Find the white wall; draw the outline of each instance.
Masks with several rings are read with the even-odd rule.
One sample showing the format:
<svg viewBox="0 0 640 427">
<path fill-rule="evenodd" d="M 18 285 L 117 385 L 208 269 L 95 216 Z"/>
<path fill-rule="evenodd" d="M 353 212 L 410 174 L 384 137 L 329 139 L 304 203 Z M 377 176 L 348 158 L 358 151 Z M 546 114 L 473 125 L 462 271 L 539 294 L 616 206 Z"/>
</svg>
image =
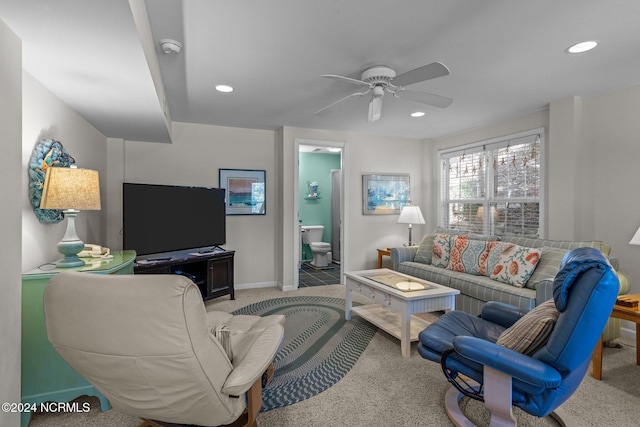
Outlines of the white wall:
<svg viewBox="0 0 640 427">
<path fill-rule="evenodd" d="M 0 179 L 4 185 L 0 186 L 0 198 L 3 202 L 0 211 L 0 234 L 2 241 L 0 248 L 0 269 L 2 276 L 0 283 L 0 336 L 2 344 L 0 348 L 0 402 L 20 402 L 21 376 L 21 291 L 20 265 L 21 229 L 20 204 L 23 187 L 17 184 L 21 182 L 20 156 L 22 143 L 21 136 L 22 94 L 22 52 L 20 39 L 0 20 L 0 50 L 2 57 L 0 64 L 0 129 L 2 129 L 2 143 L 3 165 L 0 169 Z M 19 426 L 20 414 L 14 413 L 0 412 L 0 426 Z"/>
<path fill-rule="evenodd" d="M 235 265 L 235 281 L 238 287 L 273 285 L 278 284 L 288 289 L 298 285 L 293 283 L 295 239 L 294 232 L 299 220 L 293 212 L 293 201 L 297 194 L 294 175 L 294 139 L 299 138 L 346 142 L 349 162 L 346 166 L 347 194 L 346 210 L 349 229 L 345 244 L 348 251 L 348 270 L 374 268 L 377 260 L 376 248 L 404 244 L 409 236 L 406 226 L 397 224 L 397 216 L 363 216 L 362 211 L 362 174 L 371 172 L 390 173 L 410 173 L 412 181 L 412 195 L 415 203 L 421 204 L 422 167 L 421 163 L 423 143 L 419 140 L 382 137 L 291 128 L 284 128 L 279 132 L 181 123 L 173 123 L 173 144 L 165 144 L 112 140 L 108 141 L 109 165 L 110 171 L 108 197 L 111 203 L 120 203 L 122 182 L 134 182 L 160 184 L 218 186 L 218 168 L 253 169 L 265 169 L 267 181 L 267 214 L 263 216 L 227 216 L 227 248 L 236 250 Z M 110 203 L 107 241 L 115 249 L 121 247 L 121 223 L 111 224 L 121 206 L 113 210 Z M 417 225 L 413 236 L 421 236 L 424 231 Z M 123 172 L 118 171 L 118 161 L 124 164 Z"/>
<path fill-rule="evenodd" d="M 640 109 L 640 85 L 625 89 L 587 98 L 570 97 L 551 102 L 548 110 L 494 124 L 475 130 L 432 141 L 428 145 L 425 156 L 425 165 L 431 165 L 431 170 L 426 173 L 426 184 L 423 189 L 428 200 L 436 200 L 432 189 L 437 181 L 437 168 L 434 161 L 438 149 L 461 145 L 541 127 L 547 129 L 547 239 L 589 240 L 602 240 L 612 247 L 611 256 L 619 258 L 621 270 L 628 274 L 632 280 L 630 293 L 640 293 L 640 246 L 628 245 L 629 240 L 640 226 L 640 199 L 637 187 L 640 180 L 640 169 L 637 165 L 637 160 L 640 156 L 640 121 L 637 116 Z"/>
<path fill-rule="evenodd" d="M 582 168 L 581 163 L 585 157 L 583 143 L 581 139 L 582 101 L 579 97 L 570 97 L 551 102 L 549 109 L 549 125 L 547 133 L 548 144 L 547 151 L 548 179 L 547 185 L 548 193 L 547 201 L 548 237 L 559 240 L 577 240 L 576 207 L 580 199 L 579 194 L 580 183 L 579 172 Z"/>
<path fill-rule="evenodd" d="M 349 146 L 348 185 L 349 199 L 345 202 L 350 231 L 346 238 L 349 246 L 349 269 L 353 270 L 377 268 L 377 248 L 402 246 L 408 242 L 408 224 L 397 224 L 399 215 L 363 215 L 363 194 L 362 175 L 373 173 L 410 173 L 411 197 L 413 204 L 425 209 L 428 202 L 422 198 L 421 184 L 422 180 L 422 152 L 424 145 L 423 141 L 413 139 L 381 137 L 351 134 L 346 139 Z M 415 225 L 412 234 L 412 239 L 419 242 L 426 229 L 423 225 Z"/>
<path fill-rule="evenodd" d="M 430 201 L 428 213 L 424 216 L 428 230 L 432 230 L 437 226 L 438 210 L 438 181 L 441 167 L 438 163 L 438 150 L 461 146 L 468 144 L 539 128 L 548 128 L 548 111 L 545 110 L 514 118 L 480 128 L 437 139 L 426 141 L 423 163 L 424 167 L 423 198 Z"/>
<path fill-rule="evenodd" d="M 297 213 L 293 213 L 294 199 L 297 195 L 297 179 L 294 175 L 294 141 L 298 139 L 344 142 L 346 162 L 343 166 L 343 177 L 346 183 L 345 194 L 345 225 L 347 232 L 343 245 L 346 251 L 343 255 L 345 271 L 377 268 L 377 248 L 405 245 L 409 236 L 406 224 L 397 224 L 398 215 L 362 215 L 362 175 L 370 173 L 409 173 L 411 180 L 411 195 L 414 203 L 425 209 L 426 203 L 422 198 L 422 161 L 424 144 L 421 140 L 335 132 L 286 127 L 282 131 L 282 138 L 279 142 L 283 177 L 282 198 L 282 234 L 278 237 L 282 243 L 281 275 L 278 280 L 286 287 L 293 286 L 294 253 L 297 246 L 295 230 L 298 223 Z M 415 226 L 413 233 L 413 240 L 420 240 L 426 229 L 422 226 Z"/>
<path fill-rule="evenodd" d="M 29 74 L 23 72 L 23 85 L 22 166 L 20 191 L 22 203 L 22 272 L 28 271 L 38 266 L 62 258 L 56 248 L 57 243 L 61 240 L 66 229 L 66 220 L 56 224 L 41 224 L 33 211 L 28 196 L 28 165 L 34 146 L 42 139 L 54 139 L 60 141 L 67 151 L 75 160 L 78 167 L 97 170 L 100 174 L 101 188 L 101 196 L 106 190 L 106 138 L 77 113 L 62 102 Z M 76 220 L 76 226 L 79 237 L 87 243 L 103 244 L 102 211 L 84 211 L 79 214 Z"/>
<path fill-rule="evenodd" d="M 277 174 L 275 168 L 275 132 L 269 131 L 180 123 L 173 123 L 173 144 L 165 144 L 125 141 L 122 159 L 124 163 L 123 175 L 120 182 L 110 181 L 109 198 L 115 201 L 121 193 L 122 182 L 172 185 L 219 186 L 219 169 L 258 169 L 266 171 L 266 215 L 227 216 L 227 241 L 224 248 L 236 251 L 234 262 L 235 266 L 235 283 L 240 288 L 244 285 L 259 286 L 276 285 L 275 259 L 280 256 L 275 250 L 275 235 L 277 211 L 276 200 Z M 108 241 L 121 243 L 121 237 L 115 234 L 121 227 L 121 221 L 118 227 L 110 228 Z M 118 148 L 109 148 L 109 156 L 117 156 Z M 118 141 L 109 141 L 110 145 L 117 145 Z"/>
<path fill-rule="evenodd" d="M 632 281 L 630 293 L 640 293 L 640 246 L 628 245 L 629 241 L 640 226 L 640 168 L 637 163 L 640 158 L 640 85 L 623 90 L 583 99 L 582 137 L 584 146 L 583 151 L 589 155 L 589 164 L 581 172 L 580 181 L 584 183 L 581 193 L 583 202 L 588 204 L 578 207 L 584 211 L 584 216 L 579 221 L 577 228 L 581 233 L 588 233 L 596 239 L 606 241 L 612 248 L 612 256 L 619 257 L 621 270 L 629 274 Z"/>
</svg>

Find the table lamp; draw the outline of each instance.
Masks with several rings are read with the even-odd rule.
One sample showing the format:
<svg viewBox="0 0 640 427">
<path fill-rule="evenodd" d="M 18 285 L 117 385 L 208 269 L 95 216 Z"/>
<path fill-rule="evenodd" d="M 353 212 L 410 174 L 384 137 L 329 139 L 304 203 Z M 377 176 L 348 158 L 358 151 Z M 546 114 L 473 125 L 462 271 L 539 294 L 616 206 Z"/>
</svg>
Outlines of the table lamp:
<svg viewBox="0 0 640 427">
<path fill-rule="evenodd" d="M 98 171 L 85 169 L 60 167 L 51 167 L 47 169 L 40 206 L 41 209 L 61 209 L 67 221 L 67 228 L 62 240 L 58 243 L 57 249 L 65 257 L 55 265 L 60 268 L 78 267 L 86 264 L 77 255 L 84 247 L 84 243 L 77 235 L 75 224 L 75 218 L 80 210 L 101 210 L 100 199 L 99 180 Z"/>
<path fill-rule="evenodd" d="M 399 223 L 408 224 L 409 232 L 409 246 L 413 245 L 412 244 L 412 224 L 425 224 L 425 221 L 420 209 L 419 206 L 409 205 L 405 205 L 402 209 L 399 218 L 397 222 Z"/>
<path fill-rule="evenodd" d="M 629 244 L 636 245 L 640 245 L 640 228 L 639 228 L 634 235 L 629 243 Z"/>
</svg>

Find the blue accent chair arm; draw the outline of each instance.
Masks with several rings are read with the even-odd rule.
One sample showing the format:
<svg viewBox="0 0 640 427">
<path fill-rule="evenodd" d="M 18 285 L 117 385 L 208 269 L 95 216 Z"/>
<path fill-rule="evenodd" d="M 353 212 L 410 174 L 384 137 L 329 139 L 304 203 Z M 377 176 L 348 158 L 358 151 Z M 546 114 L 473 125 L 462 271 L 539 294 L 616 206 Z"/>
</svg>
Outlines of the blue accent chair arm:
<svg viewBox="0 0 640 427">
<path fill-rule="evenodd" d="M 521 381 L 537 386 L 548 388 L 553 388 L 559 386 L 562 380 L 561 374 L 554 368 L 538 360 L 490 342 L 478 338 L 467 336 L 456 336 L 453 341 L 453 345 L 456 352 L 462 356 L 478 363 L 489 366 Z"/>
<path fill-rule="evenodd" d="M 496 301 L 490 301 L 485 304 L 482 309 L 481 316 L 482 319 L 499 325 L 507 328 L 511 326 L 527 312 L 520 307 Z"/>
<path fill-rule="evenodd" d="M 440 361 L 445 375 L 454 387 L 445 400 L 448 415 L 456 425 L 471 425 L 458 406 L 460 393 L 484 401 L 486 409 L 491 415 L 491 425 L 516 427 L 516 421 L 510 409 L 515 406 L 536 417 L 544 417 L 557 409 L 579 386 L 587 370 L 593 350 L 606 325 L 620 288 L 620 281 L 607 260 L 599 250 L 591 247 L 580 247 L 567 252 L 553 281 L 543 281 L 537 284 L 536 293 L 538 304 L 551 299 L 559 313 L 556 323 L 548 338 L 531 357 L 495 344 L 498 336 L 486 334 L 489 328 L 505 328 L 498 324 L 517 317 L 515 310 L 491 305 L 481 319 L 460 311 L 448 312 L 420 333 L 419 353 L 430 360 Z M 458 380 L 460 372 L 478 383 L 478 387 Z M 573 425 L 574 423 L 560 421 L 562 425 Z M 529 320 L 536 321 L 536 316 Z"/>
</svg>

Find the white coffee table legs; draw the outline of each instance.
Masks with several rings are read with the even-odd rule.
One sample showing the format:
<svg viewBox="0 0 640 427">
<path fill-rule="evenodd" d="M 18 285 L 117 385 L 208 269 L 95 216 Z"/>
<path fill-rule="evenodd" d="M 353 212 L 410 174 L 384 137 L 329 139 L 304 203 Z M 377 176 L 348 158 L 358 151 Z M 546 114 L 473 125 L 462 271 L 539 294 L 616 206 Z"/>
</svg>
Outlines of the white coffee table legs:
<svg viewBox="0 0 640 427">
<path fill-rule="evenodd" d="M 351 320 L 352 314 L 352 291 L 347 285 L 346 287 L 345 308 L 345 319 L 347 320 Z"/>
<path fill-rule="evenodd" d="M 353 312 L 396 338 L 400 340 L 401 352 L 404 357 L 410 357 L 411 341 L 417 341 L 419 333 L 427 327 L 430 323 L 412 314 L 455 309 L 455 295 L 459 294 L 458 290 L 413 278 L 403 274 L 384 269 L 358 272 L 349 272 L 345 274 L 345 320 L 351 320 Z M 408 292 L 404 292 L 379 282 L 369 279 L 366 275 L 375 275 L 381 272 L 387 275 L 394 274 L 424 284 L 427 289 Z M 353 306 L 353 291 L 376 302 L 371 304 Z"/>
<path fill-rule="evenodd" d="M 411 313 L 405 309 L 402 313 L 400 336 L 400 348 L 403 357 L 409 357 L 409 353 L 411 352 Z"/>
</svg>

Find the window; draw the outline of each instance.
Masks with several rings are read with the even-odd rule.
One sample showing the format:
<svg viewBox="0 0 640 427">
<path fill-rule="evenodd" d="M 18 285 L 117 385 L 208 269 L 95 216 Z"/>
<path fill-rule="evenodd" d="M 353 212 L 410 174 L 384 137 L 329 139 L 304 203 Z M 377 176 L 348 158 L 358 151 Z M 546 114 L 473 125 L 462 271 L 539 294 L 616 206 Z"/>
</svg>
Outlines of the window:
<svg viewBox="0 0 640 427">
<path fill-rule="evenodd" d="M 541 237 L 543 228 L 541 223 L 542 218 L 544 194 L 542 163 L 544 143 L 543 128 L 535 131 L 489 141 L 482 142 L 451 150 L 443 150 L 438 154 L 441 166 L 440 213 L 440 222 L 444 227 L 466 230 L 473 233 L 506 236 Z"/>
</svg>

